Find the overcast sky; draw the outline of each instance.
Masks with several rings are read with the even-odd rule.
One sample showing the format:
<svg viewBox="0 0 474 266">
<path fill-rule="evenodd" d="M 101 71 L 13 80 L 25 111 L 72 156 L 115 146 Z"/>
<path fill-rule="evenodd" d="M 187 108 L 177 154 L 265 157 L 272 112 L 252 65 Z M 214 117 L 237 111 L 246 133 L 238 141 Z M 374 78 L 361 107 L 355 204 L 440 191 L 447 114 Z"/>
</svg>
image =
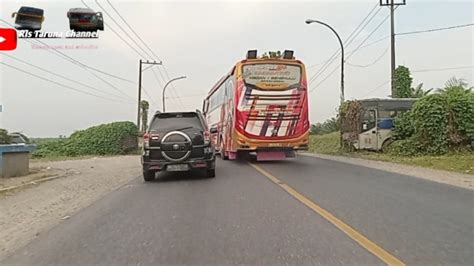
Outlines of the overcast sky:
<svg viewBox="0 0 474 266">
<path fill-rule="evenodd" d="M 291 49 L 308 66 L 308 81 L 338 48 L 336 37 L 326 28 L 318 24 L 307 25 L 303 22 L 308 18 L 318 19 L 332 25 L 345 40 L 378 1 L 284 1 L 213 2 L 189 1 L 126 1 L 110 0 L 132 27 L 163 62 L 170 77 L 186 75 L 187 79 L 177 81 L 168 90 L 167 111 L 199 109 L 206 93 L 222 75 L 228 72 L 232 65 L 244 57 L 248 48 L 260 51 Z M 137 85 L 91 71 L 122 92 L 116 90 L 79 66 L 69 62 L 45 50 L 35 49 L 25 40 L 20 40 L 15 51 L 0 53 L 0 61 L 29 72 L 84 91 L 115 99 L 125 96 L 125 102 L 110 101 L 77 92 L 0 65 L 0 104 L 4 105 L 0 117 L 0 127 L 38 137 L 68 135 L 74 131 L 102 123 L 125 120 L 136 121 Z M 397 36 L 397 63 L 407 66 L 413 71 L 468 66 L 473 66 L 473 26 L 453 30 L 401 36 Z M 110 30 L 121 31 L 104 12 L 105 29 L 97 39 L 42 39 L 47 45 L 92 45 L 94 49 L 58 49 L 63 53 L 85 64 L 129 80 L 137 81 L 139 56 Z M 388 96 L 390 92 L 390 68 L 389 37 L 379 42 L 359 50 L 347 59 L 345 79 L 346 99 Z M 406 5 L 396 9 L 396 32 L 404 32 L 473 23 L 473 1 L 438 1 L 408 0 Z M 339 59 L 337 59 L 310 84 L 311 93 L 309 105 L 311 123 L 322 121 L 334 115 L 339 102 Z M 44 1 L 2 1 L 0 3 L 0 17 L 12 24 L 11 14 L 21 6 L 31 6 L 45 9 L 44 31 L 65 31 L 69 29 L 66 14 L 69 8 L 83 6 L 80 0 Z M 423 82 L 426 89 L 443 86 L 444 82 L 454 76 L 464 79 L 473 86 L 473 68 L 456 70 L 413 72 L 414 84 Z M 162 67 L 156 67 L 157 81 L 152 70 L 143 72 L 143 85 L 149 95 L 144 94 L 144 98 L 151 101 L 151 110 L 161 109 L 161 88 L 164 83 L 158 69 L 166 76 Z M 387 7 L 377 7 L 378 14 L 346 49 L 346 57 L 366 38 L 389 13 Z M 46 73 L 8 57 L 4 54 L 13 56 L 103 91 L 102 93 Z M 364 43 L 369 44 L 389 35 L 389 19 Z M 105 0 L 98 1 L 120 23 L 119 18 Z M 102 11 L 94 0 L 85 0 L 96 11 Z M 0 21 L 1 28 L 9 27 Z M 352 65 L 371 65 L 362 68 Z M 338 68 L 327 78 L 331 71 Z"/>
</svg>

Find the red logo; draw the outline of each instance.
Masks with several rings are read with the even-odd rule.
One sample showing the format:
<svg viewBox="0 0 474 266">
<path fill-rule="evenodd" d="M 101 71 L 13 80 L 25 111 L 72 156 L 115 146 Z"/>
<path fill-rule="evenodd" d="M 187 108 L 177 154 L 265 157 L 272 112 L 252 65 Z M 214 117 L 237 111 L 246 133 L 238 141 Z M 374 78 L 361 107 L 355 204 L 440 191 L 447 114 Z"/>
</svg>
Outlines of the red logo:
<svg viewBox="0 0 474 266">
<path fill-rule="evenodd" d="M 0 28 L 0 50 L 4 50 L 4 51 L 8 50 L 12 50 L 16 49 L 17 45 L 17 33 L 15 29 L 5 28 Z"/>
</svg>

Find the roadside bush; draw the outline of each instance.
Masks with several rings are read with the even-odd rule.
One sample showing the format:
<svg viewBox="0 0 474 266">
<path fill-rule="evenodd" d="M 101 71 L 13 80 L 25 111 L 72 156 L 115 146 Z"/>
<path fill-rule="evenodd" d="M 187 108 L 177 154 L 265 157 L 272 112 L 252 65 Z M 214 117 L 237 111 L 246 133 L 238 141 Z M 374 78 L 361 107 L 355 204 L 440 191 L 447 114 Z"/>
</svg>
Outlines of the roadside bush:
<svg viewBox="0 0 474 266">
<path fill-rule="evenodd" d="M 456 86 L 444 92 L 443 93 L 446 98 L 447 112 L 448 139 L 451 146 L 458 146 L 463 144 L 467 144 L 470 140 L 474 139 L 474 94 L 471 90 L 466 90 L 462 87 Z"/>
<path fill-rule="evenodd" d="M 419 144 L 414 140 L 410 138 L 411 139 L 396 140 L 391 143 L 387 148 L 387 150 L 383 150 L 390 154 L 398 156 L 413 156 L 418 154 L 419 152 Z"/>
<path fill-rule="evenodd" d="M 4 129 L 0 129 L 0 144 L 9 144 L 11 141 L 11 139 L 9 135 L 8 136 L 8 131 Z"/>
<path fill-rule="evenodd" d="M 448 121 L 446 111 L 446 100 L 443 94 L 433 94 L 422 98 L 415 103 L 412 110 L 413 123 L 415 128 L 415 132 L 414 139 L 418 142 L 421 149 L 419 152 L 433 154 L 441 154 L 447 152 L 448 143 L 447 132 L 447 125 Z"/>
<path fill-rule="evenodd" d="M 135 124 L 131 122 L 113 122 L 115 123 L 105 124 L 74 132 L 69 138 L 49 141 L 39 144 L 37 149 L 34 153 L 34 156 L 40 157 L 55 156 L 73 156 L 96 155 L 111 155 L 124 154 L 133 151 L 137 149 L 137 140 L 138 130 Z"/>
<path fill-rule="evenodd" d="M 435 94 L 431 94 L 423 97 L 414 104 L 411 112 L 401 115 L 395 119 L 394 139 L 403 140 L 393 144 L 393 148 L 388 149 L 393 153 L 405 155 L 416 154 L 432 154 L 437 155 L 446 153 L 450 150 L 457 150 L 465 148 L 474 138 L 474 93 L 462 85 L 446 87 Z"/>
<path fill-rule="evenodd" d="M 401 140 L 406 139 L 410 137 L 414 134 L 415 128 L 414 128 L 412 115 L 410 111 L 408 111 L 400 114 L 395 118 L 394 123 L 393 135 L 392 136 L 394 140 Z"/>
</svg>

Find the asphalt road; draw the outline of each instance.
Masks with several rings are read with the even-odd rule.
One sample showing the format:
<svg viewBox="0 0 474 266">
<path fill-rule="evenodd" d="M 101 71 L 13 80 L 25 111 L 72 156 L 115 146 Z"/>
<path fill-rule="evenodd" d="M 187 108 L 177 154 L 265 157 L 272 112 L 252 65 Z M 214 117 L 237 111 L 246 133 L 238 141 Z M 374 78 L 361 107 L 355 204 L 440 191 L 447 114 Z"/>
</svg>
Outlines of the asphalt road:
<svg viewBox="0 0 474 266">
<path fill-rule="evenodd" d="M 257 163 L 253 166 L 245 162 L 218 161 L 216 179 L 207 179 L 197 173 L 187 174 L 160 174 L 158 182 L 146 183 L 139 177 L 127 185 L 113 192 L 39 237 L 0 263 L 4 265 L 146 265 L 171 264 L 211 265 L 240 264 L 278 265 L 283 264 L 310 265 L 381 265 L 392 262 L 414 265 L 474 265 L 474 195 L 472 191 L 415 178 L 327 160 L 301 156 L 294 160 L 279 162 Z"/>
</svg>

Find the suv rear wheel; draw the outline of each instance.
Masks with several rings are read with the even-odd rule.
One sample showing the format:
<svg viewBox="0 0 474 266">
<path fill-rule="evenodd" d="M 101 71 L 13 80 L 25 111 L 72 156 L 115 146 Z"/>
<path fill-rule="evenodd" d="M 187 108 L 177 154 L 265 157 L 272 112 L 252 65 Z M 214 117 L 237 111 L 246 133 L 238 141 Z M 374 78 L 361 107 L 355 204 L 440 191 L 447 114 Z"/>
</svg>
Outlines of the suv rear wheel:
<svg viewBox="0 0 474 266">
<path fill-rule="evenodd" d="M 155 172 L 153 171 L 144 171 L 143 174 L 144 179 L 146 182 L 150 182 L 155 180 Z"/>
<path fill-rule="evenodd" d="M 207 168 L 206 170 L 206 174 L 208 178 L 215 178 L 216 174 L 215 176 L 215 169 Z"/>
</svg>

